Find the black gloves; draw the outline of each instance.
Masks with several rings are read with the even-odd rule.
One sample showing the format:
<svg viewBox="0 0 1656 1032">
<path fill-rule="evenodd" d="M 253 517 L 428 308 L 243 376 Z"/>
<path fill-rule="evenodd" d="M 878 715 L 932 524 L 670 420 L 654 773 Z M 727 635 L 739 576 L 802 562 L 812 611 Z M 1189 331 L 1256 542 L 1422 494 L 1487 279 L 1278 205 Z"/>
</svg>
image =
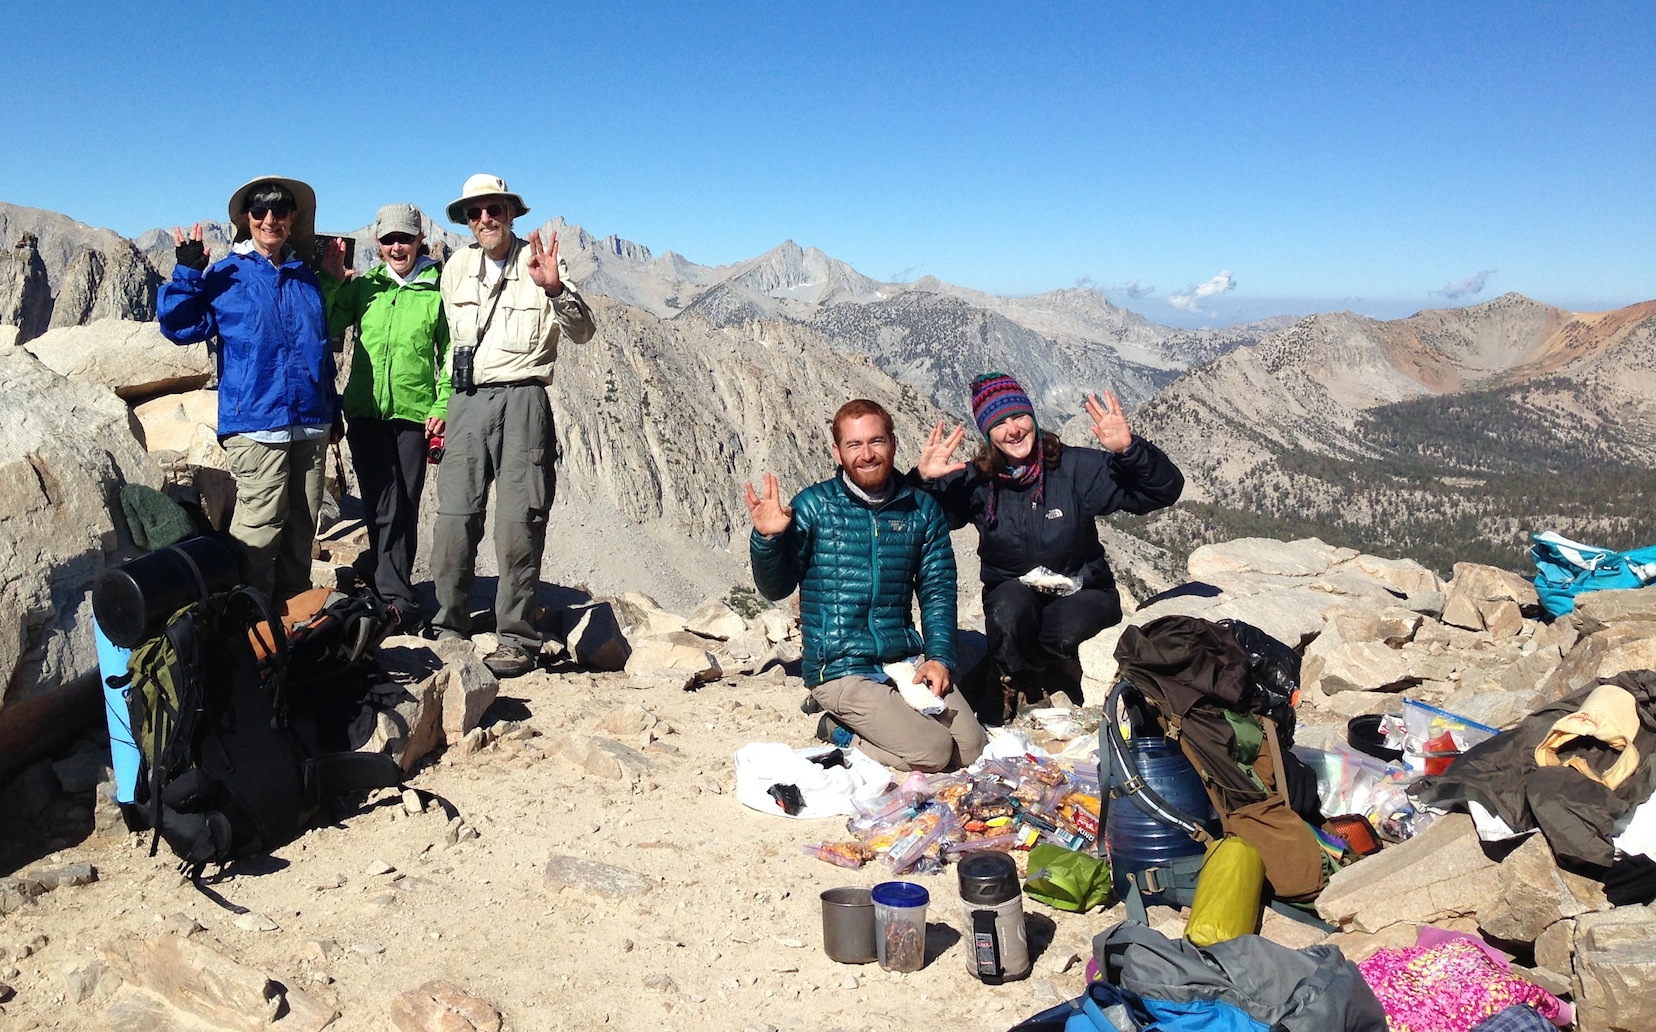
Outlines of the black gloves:
<svg viewBox="0 0 1656 1032">
<path fill-rule="evenodd" d="M 188 240 L 176 246 L 175 251 L 176 261 L 178 265 L 189 267 L 202 272 L 208 266 L 207 256 L 202 240 Z"/>
</svg>

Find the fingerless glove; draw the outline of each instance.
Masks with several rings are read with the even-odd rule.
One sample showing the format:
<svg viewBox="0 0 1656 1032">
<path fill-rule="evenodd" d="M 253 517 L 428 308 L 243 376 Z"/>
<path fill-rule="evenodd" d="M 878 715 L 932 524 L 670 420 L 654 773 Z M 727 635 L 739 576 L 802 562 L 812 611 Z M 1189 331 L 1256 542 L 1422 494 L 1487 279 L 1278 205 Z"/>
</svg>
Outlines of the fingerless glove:
<svg viewBox="0 0 1656 1032">
<path fill-rule="evenodd" d="M 189 240 L 175 247 L 175 256 L 177 264 L 202 271 L 207 267 L 207 256 L 202 241 L 196 240 Z"/>
</svg>

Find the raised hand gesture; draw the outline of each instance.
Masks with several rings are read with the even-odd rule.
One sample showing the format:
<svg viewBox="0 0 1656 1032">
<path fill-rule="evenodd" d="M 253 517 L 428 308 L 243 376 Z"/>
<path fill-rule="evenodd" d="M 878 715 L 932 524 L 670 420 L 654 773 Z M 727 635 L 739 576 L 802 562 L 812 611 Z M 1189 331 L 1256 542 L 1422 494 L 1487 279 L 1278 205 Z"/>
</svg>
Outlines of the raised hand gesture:
<svg viewBox="0 0 1656 1032">
<path fill-rule="evenodd" d="M 349 277 L 344 264 L 346 245 L 344 239 L 336 237 L 327 241 L 324 250 L 321 269 L 336 280 L 344 281 Z"/>
<path fill-rule="evenodd" d="M 175 243 L 175 263 L 200 271 L 206 270 L 207 265 L 207 256 L 203 243 L 203 230 L 200 222 L 193 224 L 188 241 L 180 227 L 174 226 L 173 235 Z"/>
<path fill-rule="evenodd" d="M 922 450 L 917 468 L 921 476 L 928 481 L 935 480 L 949 473 L 967 468 L 966 463 L 950 461 L 952 456 L 963 440 L 965 431 L 963 426 L 958 426 L 945 437 L 943 432 L 944 422 L 940 420 L 932 429 Z"/>
<path fill-rule="evenodd" d="M 1085 410 L 1090 420 L 1093 434 L 1104 448 L 1115 454 L 1125 453 L 1132 444 L 1132 434 L 1120 404 L 1113 392 L 1105 391 L 1104 396 L 1105 401 L 1101 403 L 1096 394 L 1089 393 L 1085 405 Z"/>
<path fill-rule="evenodd" d="M 781 502 L 777 478 L 772 473 L 766 472 L 763 477 L 764 496 L 757 494 L 751 484 L 745 484 L 745 498 L 754 527 L 761 534 L 767 537 L 773 537 L 784 532 L 792 522 L 793 508 Z"/>
<path fill-rule="evenodd" d="M 530 253 L 528 267 L 531 278 L 549 296 L 556 296 L 562 293 L 563 285 L 558 264 L 558 239 L 556 233 L 550 234 L 550 246 L 544 249 L 540 229 L 531 232 L 528 238 Z"/>
</svg>

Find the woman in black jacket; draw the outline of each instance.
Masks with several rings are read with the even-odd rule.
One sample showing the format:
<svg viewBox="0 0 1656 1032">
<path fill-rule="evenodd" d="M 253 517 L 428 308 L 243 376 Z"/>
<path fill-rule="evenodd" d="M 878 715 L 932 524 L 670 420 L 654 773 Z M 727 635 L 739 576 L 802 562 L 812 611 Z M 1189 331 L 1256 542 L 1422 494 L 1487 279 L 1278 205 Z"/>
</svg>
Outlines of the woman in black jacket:
<svg viewBox="0 0 1656 1032">
<path fill-rule="evenodd" d="M 1089 395 L 1084 406 L 1102 450 L 1062 445 L 1056 434 L 1038 429 L 1031 400 L 1012 376 L 996 371 L 979 376 L 972 383 L 972 412 L 985 443 L 970 464 L 950 460 L 965 436 L 963 426 L 946 435 L 941 421 L 931 432 L 915 472 L 926 489 L 937 497 L 954 528 L 976 525 L 989 653 L 996 665 L 1010 716 L 1020 691 L 1034 699 L 1050 694 L 1054 686 L 1080 699 L 1079 645 L 1122 619 L 1120 597 L 1099 537 L 1095 518 L 1120 511 L 1144 514 L 1174 503 L 1183 489 L 1183 475 L 1162 450 L 1132 432 L 1114 394 Z"/>
</svg>

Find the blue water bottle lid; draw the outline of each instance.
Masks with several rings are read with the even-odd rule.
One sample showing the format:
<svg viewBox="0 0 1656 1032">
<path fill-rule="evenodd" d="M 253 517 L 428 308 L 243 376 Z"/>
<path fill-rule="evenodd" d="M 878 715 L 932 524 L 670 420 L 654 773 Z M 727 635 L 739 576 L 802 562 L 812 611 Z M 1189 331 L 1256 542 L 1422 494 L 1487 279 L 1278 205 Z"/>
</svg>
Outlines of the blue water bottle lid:
<svg viewBox="0 0 1656 1032">
<path fill-rule="evenodd" d="M 922 886 L 912 883 L 900 881 L 879 883 L 872 890 L 873 903 L 896 908 L 906 908 L 926 906 L 929 902 L 929 891 Z"/>
</svg>

